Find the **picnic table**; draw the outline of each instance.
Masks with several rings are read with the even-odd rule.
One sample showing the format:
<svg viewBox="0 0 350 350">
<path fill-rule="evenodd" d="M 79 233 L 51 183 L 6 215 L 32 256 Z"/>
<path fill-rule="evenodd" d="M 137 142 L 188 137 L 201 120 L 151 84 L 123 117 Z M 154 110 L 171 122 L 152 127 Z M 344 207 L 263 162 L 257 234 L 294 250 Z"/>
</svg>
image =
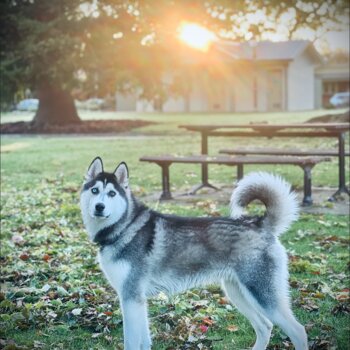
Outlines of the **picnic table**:
<svg viewBox="0 0 350 350">
<path fill-rule="evenodd" d="M 349 190 L 346 186 L 345 171 L 345 134 L 350 131 L 350 123 L 301 123 L 279 124 L 255 123 L 248 124 L 198 125 L 180 125 L 179 127 L 190 131 L 199 132 L 201 135 L 201 155 L 208 155 L 208 138 L 212 136 L 215 137 L 246 137 L 250 138 L 259 137 L 265 137 L 269 138 L 278 137 L 290 138 L 292 142 L 294 137 L 302 137 L 307 138 L 311 137 L 322 138 L 336 138 L 338 141 L 338 169 L 339 173 L 338 190 L 329 198 L 334 201 L 338 195 L 342 193 L 349 194 Z M 202 183 L 195 188 L 193 192 L 197 192 L 200 188 L 207 187 L 216 188 L 208 182 L 208 164 L 202 164 Z"/>
</svg>

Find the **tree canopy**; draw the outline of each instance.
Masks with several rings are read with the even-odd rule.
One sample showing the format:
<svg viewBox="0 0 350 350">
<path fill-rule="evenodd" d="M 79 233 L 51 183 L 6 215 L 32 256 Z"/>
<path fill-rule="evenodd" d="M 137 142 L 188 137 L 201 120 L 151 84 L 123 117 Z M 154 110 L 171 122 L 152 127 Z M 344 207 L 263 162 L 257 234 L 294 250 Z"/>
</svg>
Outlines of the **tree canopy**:
<svg viewBox="0 0 350 350">
<path fill-rule="evenodd" d="M 68 101 L 68 95 L 75 89 L 83 89 L 86 94 L 98 96 L 119 89 L 131 89 L 137 86 L 142 88 L 144 96 L 149 99 L 164 93 L 161 82 L 162 73 L 167 69 L 181 69 L 177 55 L 181 46 L 176 37 L 176 32 L 181 21 L 197 22 L 209 28 L 222 37 L 240 41 L 253 39 L 258 40 L 265 39 L 272 35 L 278 35 L 280 39 L 294 38 L 303 30 L 311 30 L 316 36 L 327 30 L 339 28 L 347 22 L 349 11 L 348 1 L 339 0 L 314 1 L 304 0 L 260 0 L 256 1 L 242 0 L 233 1 L 225 0 L 210 0 L 206 1 L 192 0 L 132 0 L 128 1 L 116 0 L 5 0 L 0 3 L 1 23 L 0 35 L 1 53 L 2 101 L 11 100 L 14 92 L 22 87 L 28 87 L 35 91 L 44 91 L 47 96 L 50 90 L 54 90 L 55 98 L 62 98 L 61 91 L 65 92 Z M 57 117 L 55 122 L 59 123 L 63 117 Z M 76 115 L 71 121 L 78 120 Z M 44 119 L 49 117 L 45 114 Z"/>
</svg>

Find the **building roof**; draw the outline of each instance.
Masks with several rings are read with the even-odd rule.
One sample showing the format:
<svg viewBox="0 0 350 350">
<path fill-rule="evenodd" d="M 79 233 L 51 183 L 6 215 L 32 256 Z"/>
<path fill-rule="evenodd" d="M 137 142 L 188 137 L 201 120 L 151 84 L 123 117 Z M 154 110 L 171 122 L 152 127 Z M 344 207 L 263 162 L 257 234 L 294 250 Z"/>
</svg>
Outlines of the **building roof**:
<svg viewBox="0 0 350 350">
<path fill-rule="evenodd" d="M 349 81 L 350 79 L 350 71 L 349 64 L 343 63 L 337 63 L 329 62 L 317 67 L 317 68 L 315 72 L 317 77 L 323 79 L 321 80 L 338 81 Z"/>
<path fill-rule="evenodd" d="M 234 59 L 253 60 L 251 59 L 262 60 L 292 60 L 306 51 L 308 51 L 317 63 L 321 63 L 322 59 L 310 41 L 300 40 L 294 40 L 296 41 L 274 42 L 267 41 L 257 42 L 251 42 L 237 43 L 226 41 L 219 41 L 214 46 L 215 49 Z"/>
</svg>

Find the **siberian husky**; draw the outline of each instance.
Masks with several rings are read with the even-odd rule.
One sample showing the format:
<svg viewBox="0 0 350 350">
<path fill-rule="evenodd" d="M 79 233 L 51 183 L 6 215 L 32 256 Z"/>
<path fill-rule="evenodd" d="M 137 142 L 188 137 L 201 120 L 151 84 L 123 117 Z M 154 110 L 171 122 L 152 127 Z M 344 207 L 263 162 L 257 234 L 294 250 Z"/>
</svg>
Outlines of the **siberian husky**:
<svg viewBox="0 0 350 350">
<path fill-rule="evenodd" d="M 119 164 L 113 173 L 104 172 L 102 160 L 97 156 L 89 166 L 83 186 L 80 201 L 83 220 L 91 240 L 100 246 L 99 261 L 102 269 L 108 280 L 118 294 L 123 315 L 124 350 L 147 350 L 151 348 L 151 340 L 147 312 L 147 297 L 154 295 L 161 291 L 168 293 L 180 292 L 190 288 L 216 283 L 220 283 L 229 299 L 251 323 L 256 333 L 255 350 L 265 349 L 268 344 L 273 324 L 279 325 L 289 337 L 297 350 L 307 350 L 307 336 L 303 326 L 296 320 L 291 310 L 288 292 L 288 278 L 287 255 L 278 238 L 297 217 L 298 208 L 295 196 L 290 190 L 290 186 L 280 178 L 267 173 L 251 173 L 240 181 L 231 198 L 231 213 L 229 218 L 194 218 L 165 215 L 149 209 L 134 198 L 129 186 L 128 168 L 124 162 Z M 266 215 L 259 217 L 244 215 L 244 209 L 254 198 L 262 201 L 266 207 Z"/>
</svg>

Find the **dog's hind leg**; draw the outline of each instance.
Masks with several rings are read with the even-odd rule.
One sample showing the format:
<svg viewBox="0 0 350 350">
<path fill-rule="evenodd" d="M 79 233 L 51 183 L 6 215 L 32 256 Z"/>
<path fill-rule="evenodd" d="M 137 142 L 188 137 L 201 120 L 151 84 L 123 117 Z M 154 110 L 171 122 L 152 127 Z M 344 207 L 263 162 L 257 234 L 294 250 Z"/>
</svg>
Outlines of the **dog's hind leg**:
<svg viewBox="0 0 350 350">
<path fill-rule="evenodd" d="M 265 315 L 275 324 L 277 325 L 288 335 L 295 347 L 295 350 L 307 350 L 308 346 L 307 335 L 303 326 L 297 321 L 292 312 L 290 308 L 288 300 L 281 299 L 277 306 L 274 310 L 268 310 Z"/>
<path fill-rule="evenodd" d="M 251 323 L 255 331 L 256 335 L 256 341 L 254 345 L 253 350 L 261 350 L 266 349 L 271 335 L 272 327 L 272 323 L 258 311 L 256 309 L 249 300 L 243 291 L 242 291 L 237 282 L 231 281 L 223 281 L 223 287 L 227 295 L 230 300 L 237 308 Z"/>
<path fill-rule="evenodd" d="M 295 318 L 290 307 L 287 289 L 287 281 L 284 279 L 275 279 L 274 284 L 277 288 L 271 288 L 273 280 L 267 276 L 263 276 L 259 281 L 255 279 L 255 284 L 252 283 L 247 286 L 242 285 L 241 293 L 246 296 L 260 313 L 266 317 L 273 324 L 278 325 L 289 337 L 295 347 L 295 350 L 307 350 L 308 348 L 307 336 L 304 328 Z"/>
<path fill-rule="evenodd" d="M 245 279 L 241 289 L 243 294 L 248 298 L 258 311 L 274 324 L 278 325 L 289 337 L 294 345 L 296 350 L 308 350 L 307 336 L 304 328 L 295 318 L 290 307 L 288 292 L 288 284 L 287 279 L 288 273 L 286 267 L 287 264 L 281 264 L 278 266 L 276 261 L 265 259 L 263 268 L 260 272 L 257 267 L 254 271 L 259 273 L 252 273 L 247 277 L 241 271 L 241 276 Z M 284 256 L 280 253 L 279 260 L 283 262 Z M 278 251 L 275 249 L 275 255 L 278 256 Z"/>
<path fill-rule="evenodd" d="M 122 306 L 123 318 L 124 342 L 124 350 L 149 350 L 151 347 L 151 338 L 149 332 L 148 320 L 147 313 L 147 306 L 146 301 L 141 301 L 129 299 L 121 301 Z"/>
</svg>

